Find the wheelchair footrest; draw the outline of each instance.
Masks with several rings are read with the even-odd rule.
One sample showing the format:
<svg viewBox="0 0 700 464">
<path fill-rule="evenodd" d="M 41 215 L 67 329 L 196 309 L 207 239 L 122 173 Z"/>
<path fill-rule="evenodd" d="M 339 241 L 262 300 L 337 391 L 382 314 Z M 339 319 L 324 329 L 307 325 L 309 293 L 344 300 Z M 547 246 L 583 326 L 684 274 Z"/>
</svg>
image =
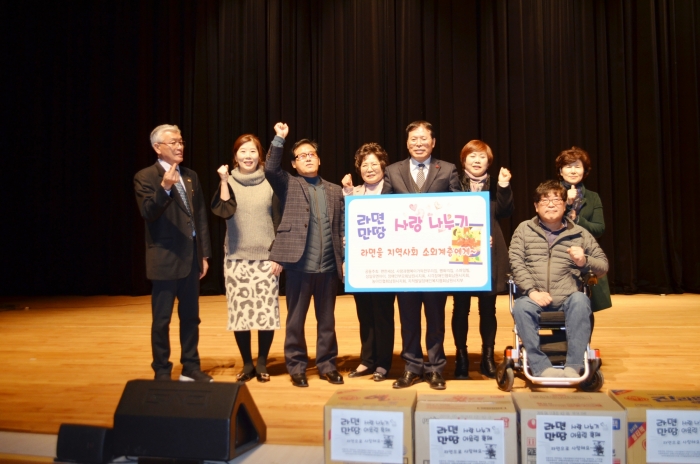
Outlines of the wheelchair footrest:
<svg viewBox="0 0 700 464">
<path fill-rule="evenodd" d="M 545 343 L 541 343 L 540 348 L 543 353 L 548 354 L 562 353 L 567 354 L 567 346 L 568 346 L 566 341 L 561 341 L 559 342 Z"/>
<path fill-rule="evenodd" d="M 566 354 L 555 354 L 553 355 L 549 355 L 547 356 L 549 360 L 553 366 L 561 365 L 565 365 L 566 361 Z"/>
</svg>

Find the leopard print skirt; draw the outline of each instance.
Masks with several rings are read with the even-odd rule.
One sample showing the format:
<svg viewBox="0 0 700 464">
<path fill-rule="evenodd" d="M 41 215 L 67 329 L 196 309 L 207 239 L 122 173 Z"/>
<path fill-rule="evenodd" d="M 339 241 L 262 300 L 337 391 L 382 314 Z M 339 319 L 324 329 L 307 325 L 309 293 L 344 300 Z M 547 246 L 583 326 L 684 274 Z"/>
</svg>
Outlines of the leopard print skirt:
<svg viewBox="0 0 700 464">
<path fill-rule="evenodd" d="M 259 260 L 234 260 L 226 259 L 224 265 L 224 272 L 229 316 L 227 329 L 231 331 L 262 330 L 272 330 L 280 328 L 279 297 L 279 277 L 273 275 L 271 271 L 271 262 Z"/>
</svg>

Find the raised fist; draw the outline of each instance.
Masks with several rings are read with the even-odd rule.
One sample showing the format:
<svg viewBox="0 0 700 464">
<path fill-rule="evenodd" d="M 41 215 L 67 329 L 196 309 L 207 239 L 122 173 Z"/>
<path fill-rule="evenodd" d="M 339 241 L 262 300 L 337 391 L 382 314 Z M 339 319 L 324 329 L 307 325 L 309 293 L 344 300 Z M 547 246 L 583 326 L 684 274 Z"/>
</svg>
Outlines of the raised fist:
<svg viewBox="0 0 700 464">
<path fill-rule="evenodd" d="M 287 135 L 289 131 L 288 125 L 284 123 L 280 122 L 279 122 L 275 124 L 274 129 L 276 133 L 276 135 L 282 138 L 286 138 Z"/>
<path fill-rule="evenodd" d="M 222 182 L 227 182 L 228 180 L 229 170 L 228 165 L 221 165 L 217 170 L 217 172 Z"/>
<path fill-rule="evenodd" d="M 352 178 L 351 174 L 346 174 L 343 178 L 341 182 L 342 186 L 345 188 L 353 188 L 353 185 Z"/>
<path fill-rule="evenodd" d="M 586 257 L 583 248 L 577 246 L 573 246 L 566 250 L 574 263 L 579 267 L 583 267 L 586 263 Z"/>
<path fill-rule="evenodd" d="M 498 182 L 510 182 L 510 180 L 512 176 L 509 170 L 505 168 L 502 167 L 499 173 Z"/>
</svg>

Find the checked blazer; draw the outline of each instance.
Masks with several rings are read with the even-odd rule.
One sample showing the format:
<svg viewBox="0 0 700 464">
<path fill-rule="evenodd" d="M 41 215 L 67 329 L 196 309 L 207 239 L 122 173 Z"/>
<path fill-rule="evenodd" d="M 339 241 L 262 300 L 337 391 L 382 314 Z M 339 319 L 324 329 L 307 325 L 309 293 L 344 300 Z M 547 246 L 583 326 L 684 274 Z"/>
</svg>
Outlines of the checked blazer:
<svg viewBox="0 0 700 464">
<path fill-rule="evenodd" d="M 283 154 L 283 139 L 275 137 L 268 153 L 264 169 L 266 178 L 279 198 L 283 209 L 282 218 L 277 230 L 277 234 L 271 248 L 270 260 L 282 263 L 295 263 L 300 260 L 305 250 L 310 217 L 310 204 L 307 183 L 303 178 L 294 176 L 282 169 L 281 165 Z M 326 195 L 327 213 L 331 226 L 332 239 L 338 276 L 342 280 L 342 265 L 344 256 L 343 243 L 345 221 L 344 214 L 344 199 L 341 186 L 321 179 Z"/>
</svg>

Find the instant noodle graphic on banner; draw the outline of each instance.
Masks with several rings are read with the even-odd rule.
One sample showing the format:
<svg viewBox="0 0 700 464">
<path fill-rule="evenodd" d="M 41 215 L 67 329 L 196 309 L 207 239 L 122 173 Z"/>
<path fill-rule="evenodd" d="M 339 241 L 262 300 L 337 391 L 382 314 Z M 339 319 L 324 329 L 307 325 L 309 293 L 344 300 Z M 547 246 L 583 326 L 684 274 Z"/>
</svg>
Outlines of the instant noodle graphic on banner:
<svg viewBox="0 0 700 464">
<path fill-rule="evenodd" d="M 472 264 L 479 265 L 483 264 L 481 255 L 482 243 L 482 231 L 483 227 L 479 226 L 463 227 L 456 226 L 452 230 L 452 247 L 456 252 L 449 261 L 454 264 Z"/>
</svg>

